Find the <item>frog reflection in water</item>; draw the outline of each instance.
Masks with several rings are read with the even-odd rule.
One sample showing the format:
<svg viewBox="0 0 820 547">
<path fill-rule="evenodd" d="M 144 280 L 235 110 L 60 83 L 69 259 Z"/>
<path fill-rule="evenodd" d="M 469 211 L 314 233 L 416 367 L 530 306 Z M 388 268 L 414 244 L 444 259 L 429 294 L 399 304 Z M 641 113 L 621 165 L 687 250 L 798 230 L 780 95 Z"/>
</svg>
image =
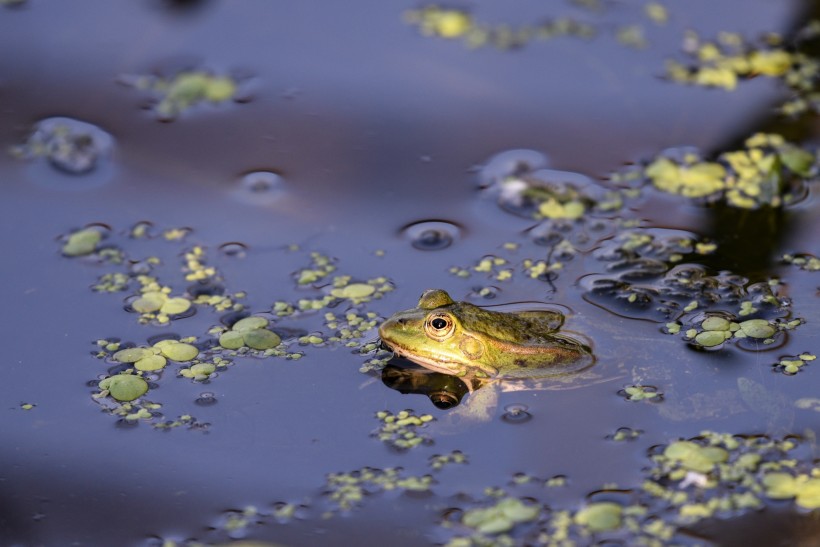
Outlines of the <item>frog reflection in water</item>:
<svg viewBox="0 0 820 547">
<path fill-rule="evenodd" d="M 479 385 L 491 380 L 543 378 L 578 371 L 591 365 L 594 359 L 589 347 L 572 338 L 557 332 L 563 323 L 564 317 L 560 312 L 546 310 L 511 312 L 490 311 L 466 302 L 454 302 L 446 291 L 435 289 L 423 293 L 416 308 L 398 312 L 384 322 L 378 329 L 382 342 L 396 354 L 432 370 L 461 377 L 470 386 L 478 381 Z"/>
</svg>

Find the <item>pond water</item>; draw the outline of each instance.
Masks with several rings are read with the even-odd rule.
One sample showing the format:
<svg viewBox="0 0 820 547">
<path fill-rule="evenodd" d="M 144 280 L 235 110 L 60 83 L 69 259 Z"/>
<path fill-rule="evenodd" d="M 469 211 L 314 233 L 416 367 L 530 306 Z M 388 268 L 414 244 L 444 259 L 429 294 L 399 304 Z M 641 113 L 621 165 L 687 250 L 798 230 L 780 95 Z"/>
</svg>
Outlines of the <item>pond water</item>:
<svg viewBox="0 0 820 547">
<path fill-rule="evenodd" d="M 817 465 L 820 256 L 816 100 L 817 5 L 809 1 L 696 0 L 679 5 L 653 2 L 470 2 L 439 7 L 411 2 L 229 2 L 150 0 L 75 4 L 44 0 L 0 1 L 0 177 L 0 220 L 6 240 L 2 271 L 7 348 L 0 366 L 0 538 L 5 545 L 208 545 L 250 540 L 276 545 L 361 544 L 425 545 L 794 543 L 820 541 L 820 469 Z M 561 332 L 590 344 L 594 366 L 552 377 L 482 386 L 424 369 L 379 348 L 377 326 L 432 287 L 446 290 L 456 300 L 509 311 L 551 309 L 566 315 Z"/>
</svg>

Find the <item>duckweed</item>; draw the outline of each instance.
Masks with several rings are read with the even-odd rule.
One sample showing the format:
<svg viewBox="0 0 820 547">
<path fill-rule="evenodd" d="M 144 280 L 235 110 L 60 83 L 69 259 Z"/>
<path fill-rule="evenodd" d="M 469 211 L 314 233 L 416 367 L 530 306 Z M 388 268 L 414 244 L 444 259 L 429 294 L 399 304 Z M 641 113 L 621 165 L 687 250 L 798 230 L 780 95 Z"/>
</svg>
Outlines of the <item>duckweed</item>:
<svg viewBox="0 0 820 547">
<path fill-rule="evenodd" d="M 137 275 L 136 280 L 141 284 L 139 296 L 130 303 L 130 307 L 141 316 L 138 320 L 142 323 L 155 322 L 159 324 L 166 324 L 170 322 L 172 315 L 178 315 L 188 312 L 192 306 L 191 301 L 183 297 L 170 297 L 171 287 L 160 285 L 155 278 L 147 275 Z"/>
<path fill-rule="evenodd" d="M 331 294 L 337 298 L 349 299 L 355 302 L 358 301 L 364 301 L 376 291 L 375 287 L 371 285 L 360 283 L 354 283 L 338 289 L 332 289 Z"/>
<path fill-rule="evenodd" d="M 667 75 L 670 80 L 680 83 L 722 88 L 729 91 L 734 90 L 740 82 L 759 76 L 777 79 L 790 89 L 792 97 L 778 109 L 785 115 L 794 116 L 816 109 L 817 95 L 815 89 L 820 66 L 815 56 L 800 51 L 799 39 L 792 45 L 786 44 L 780 36 L 770 34 L 758 44 L 748 43 L 740 35 L 731 33 L 720 33 L 716 41 L 703 41 L 693 32 L 689 32 L 686 39 L 687 51 L 691 62 L 690 66 L 673 60 L 667 61 Z M 793 34 L 797 37 L 811 36 L 817 23 L 811 22 L 803 29 Z"/>
<path fill-rule="evenodd" d="M 663 398 L 663 394 L 659 392 L 656 387 L 652 386 L 635 385 L 626 386 L 623 390 L 618 392 L 629 401 L 636 401 L 649 400 L 655 402 L 659 401 Z"/>
<path fill-rule="evenodd" d="M 647 165 L 643 173 L 657 189 L 691 198 L 723 199 L 730 205 L 741 208 L 756 208 L 766 205 L 777 207 L 789 203 L 805 185 L 805 177 L 811 176 L 816 170 L 816 154 L 787 142 L 781 135 L 758 133 L 746 140 L 744 149 L 722 153 L 714 162 L 704 161 L 697 153 L 688 152 L 677 158 L 660 156 Z"/>
<path fill-rule="evenodd" d="M 815 355 L 808 353 L 803 353 L 794 357 L 785 357 L 773 366 L 777 369 L 780 369 L 785 375 L 793 375 L 798 373 L 807 363 L 816 359 Z"/>
<path fill-rule="evenodd" d="M 266 318 L 257 316 L 251 316 L 240 319 L 230 328 L 234 331 L 241 333 L 264 328 L 268 326 L 269 322 Z"/>
<path fill-rule="evenodd" d="M 273 348 L 279 345 L 282 339 L 275 333 L 269 330 L 260 328 L 247 331 L 242 334 L 246 345 L 252 349 L 259 350 L 261 351 Z"/>
<path fill-rule="evenodd" d="M 347 342 L 350 347 L 359 347 L 361 343 L 354 341 L 362 338 L 375 329 L 384 319 L 373 312 L 363 313 L 353 310 L 347 312 L 342 316 L 329 312 L 325 314 L 325 326 L 334 333 L 326 339 L 331 342 Z"/>
<path fill-rule="evenodd" d="M 729 319 L 726 314 L 719 315 L 707 314 L 700 322 L 700 330 L 696 328 L 690 328 L 685 333 L 685 337 L 693 343 L 704 348 L 715 348 L 720 346 L 726 341 L 736 339 L 752 338 L 758 340 L 763 340 L 764 344 L 773 343 L 775 334 L 780 330 L 791 328 L 788 324 L 775 322 L 764 319 L 754 319 L 738 322 Z M 751 303 L 746 300 L 741 306 L 740 315 L 744 309 L 749 310 Z M 772 301 L 766 301 L 767 304 L 777 303 L 776 298 Z M 680 328 L 675 329 L 669 329 L 670 334 L 674 330 L 679 332 Z M 758 312 L 756 308 L 748 313 Z M 750 305 L 744 306 L 747 302 Z"/>
<path fill-rule="evenodd" d="M 137 370 L 146 371 L 155 371 L 160 370 L 166 366 L 166 358 L 181 362 L 194 360 L 198 355 L 200 351 L 193 345 L 173 340 L 162 340 L 150 348 L 144 347 L 138 347 L 122 349 L 112 355 L 113 360 L 123 363 L 133 363 Z"/>
<path fill-rule="evenodd" d="M 769 324 L 769 322 L 763 319 L 754 319 L 739 323 L 741 333 L 746 336 L 762 339 L 769 338 L 776 332 L 776 328 Z M 738 336 L 737 332 L 734 336 Z"/>
<path fill-rule="evenodd" d="M 472 20 L 469 14 L 462 11 L 450 9 L 443 9 L 433 6 L 431 6 L 417 12 L 410 12 L 405 15 L 408 21 L 418 24 L 422 34 L 439 36 L 445 38 L 455 38 L 460 37 L 469 31 L 473 24 Z"/>
<path fill-rule="evenodd" d="M 92 290 L 99 292 L 107 292 L 111 293 L 116 292 L 121 292 L 127 290 L 129 286 L 130 278 L 127 274 L 118 272 L 102 274 L 96 283 L 92 286 Z"/>
<path fill-rule="evenodd" d="M 137 361 L 133 364 L 136 370 L 148 372 L 157 371 L 163 369 L 167 363 L 165 357 L 158 355 L 150 355 Z"/>
<path fill-rule="evenodd" d="M 726 461 L 729 455 L 727 451 L 719 447 L 711 446 L 702 446 L 693 442 L 687 441 L 677 441 L 667 446 L 663 453 L 664 456 L 670 460 L 679 463 L 683 468 L 703 473 L 707 473 L 712 470 L 715 465 Z"/>
<path fill-rule="evenodd" d="M 642 49 L 648 47 L 648 42 L 645 36 L 644 29 L 639 25 L 630 25 L 618 28 L 616 34 L 616 39 L 620 44 L 637 49 Z"/>
<path fill-rule="evenodd" d="M 159 348 L 162 354 L 169 359 L 179 362 L 184 362 L 194 360 L 199 354 L 199 350 L 193 345 L 173 340 L 163 340 L 154 345 L 155 348 Z"/>
<path fill-rule="evenodd" d="M 454 450 L 447 454 L 437 454 L 430 457 L 427 464 L 433 469 L 437 471 L 440 470 L 446 466 L 454 464 L 464 464 L 468 463 L 468 458 L 464 453 L 458 450 Z"/>
<path fill-rule="evenodd" d="M 148 384 L 144 379 L 136 375 L 124 373 L 105 378 L 99 382 L 99 386 L 102 391 L 118 401 L 126 402 L 135 400 L 145 394 L 148 390 Z"/>
<path fill-rule="evenodd" d="M 558 19 L 539 24 L 523 25 L 515 27 L 505 24 L 490 24 L 478 22 L 466 11 L 429 5 L 419 9 L 406 12 L 404 18 L 408 23 L 417 26 L 422 35 L 452 40 L 460 40 L 472 48 L 490 46 L 503 50 L 520 47 L 534 40 L 547 40 L 561 36 L 570 36 L 587 39 L 596 35 L 596 29 L 590 25 L 568 18 Z"/>
<path fill-rule="evenodd" d="M 617 442 L 633 441 L 639 438 L 644 432 L 643 430 L 639 429 L 635 429 L 628 427 L 621 427 L 616 430 L 613 434 L 607 436 L 606 438 Z"/>
<path fill-rule="evenodd" d="M 669 14 L 667 8 L 662 4 L 658 2 L 649 2 L 644 7 L 644 12 L 648 18 L 658 25 L 665 25 L 669 19 Z"/>
<path fill-rule="evenodd" d="M 350 276 L 338 276 L 333 278 L 333 287 L 330 292 L 330 296 L 334 298 L 349 300 L 352 304 L 357 305 L 375 299 L 381 298 L 384 294 L 393 290 L 393 286 L 386 277 L 373 278 L 364 283 L 350 283 Z"/>
<path fill-rule="evenodd" d="M 207 380 L 210 376 L 216 372 L 218 366 L 214 363 L 206 362 L 197 363 L 187 368 L 180 369 L 179 374 L 184 377 L 198 381 L 202 381 Z"/>
<path fill-rule="evenodd" d="M 428 436 L 418 434 L 417 429 L 434 420 L 433 416 L 428 414 L 416 415 L 411 409 L 400 411 L 395 415 L 388 411 L 381 411 L 376 413 L 376 417 L 383 423 L 372 435 L 391 447 L 401 450 L 412 448 L 423 444 L 432 444 L 432 439 Z"/>
<path fill-rule="evenodd" d="M 600 502 L 590 504 L 577 512 L 574 517 L 575 523 L 585 527 L 594 533 L 617 529 L 621 526 L 622 520 L 622 508 L 619 504 L 610 502 Z"/>
<path fill-rule="evenodd" d="M 401 468 L 387 468 L 383 470 L 366 467 L 349 473 L 332 473 L 328 475 L 324 495 L 341 510 L 348 511 L 361 503 L 366 495 L 382 490 L 428 491 L 435 482 L 431 475 L 417 476 L 405 476 Z"/>
<path fill-rule="evenodd" d="M 540 512 L 540 507 L 526 504 L 517 498 L 506 497 L 500 500 L 492 506 L 484 508 L 477 508 L 466 511 L 461 520 L 462 524 L 482 534 L 498 534 L 512 530 L 515 525 L 519 523 L 531 522 L 537 519 Z"/>
<path fill-rule="evenodd" d="M 732 336 L 732 333 L 728 331 L 710 330 L 698 333 L 693 340 L 701 346 L 709 348 L 714 347 L 719 345 Z"/>
<path fill-rule="evenodd" d="M 138 89 L 150 91 L 155 98 L 154 110 L 158 118 L 165 120 L 171 120 L 195 105 L 206 102 L 218 104 L 234 99 L 238 90 L 238 82 L 233 78 L 226 76 L 218 76 L 202 70 L 194 70 L 179 73 L 171 77 L 141 76 L 122 77 L 121 81 Z"/>
<path fill-rule="evenodd" d="M 133 363 L 150 356 L 154 355 L 154 353 L 151 349 L 144 347 L 136 347 L 132 348 L 129 348 L 118 351 L 112 356 L 114 360 L 124 363 Z"/>
<path fill-rule="evenodd" d="M 332 259 L 317 252 L 311 252 L 311 267 L 306 268 L 298 271 L 295 276 L 298 285 L 304 285 L 316 283 L 335 271 L 336 267 Z"/>
<path fill-rule="evenodd" d="M 812 478 L 804 474 L 793 476 L 788 473 L 770 473 L 763 476 L 762 482 L 766 495 L 773 499 L 789 499 L 794 498 L 797 505 L 805 509 L 811 510 L 820 508 L 820 478 Z"/>
<path fill-rule="evenodd" d="M 281 339 L 277 334 L 266 328 L 269 322 L 266 318 L 255 316 L 251 316 L 239 320 L 228 330 L 221 333 L 219 337 L 219 343 L 221 347 L 232 350 L 236 350 L 246 346 L 253 350 L 262 351 L 270 350 L 280 345 Z"/>
<path fill-rule="evenodd" d="M 243 332 L 232 331 L 227 331 L 221 334 L 218 341 L 219 345 L 226 349 L 234 350 L 243 347 L 245 344 Z"/>
<path fill-rule="evenodd" d="M 62 249 L 62 253 L 66 256 L 72 257 L 89 255 L 93 253 L 102 239 L 102 234 L 98 229 L 88 228 L 71 233 L 68 238 Z"/>
<path fill-rule="evenodd" d="M 820 271 L 820 258 L 810 254 L 800 254 L 796 255 L 786 254 L 782 258 L 783 262 L 796 266 L 803 270 L 813 272 Z"/>
</svg>

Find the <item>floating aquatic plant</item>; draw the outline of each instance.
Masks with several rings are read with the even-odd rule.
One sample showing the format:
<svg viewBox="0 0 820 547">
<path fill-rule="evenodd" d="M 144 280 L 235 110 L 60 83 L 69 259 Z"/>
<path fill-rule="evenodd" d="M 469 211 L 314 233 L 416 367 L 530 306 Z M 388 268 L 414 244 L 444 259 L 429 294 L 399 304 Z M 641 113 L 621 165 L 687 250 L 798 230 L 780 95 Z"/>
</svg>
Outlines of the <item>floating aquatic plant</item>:
<svg viewBox="0 0 820 547">
<path fill-rule="evenodd" d="M 415 447 L 423 443 L 428 445 L 433 442 L 431 438 L 418 432 L 424 425 L 434 420 L 433 416 L 429 414 L 416 415 L 412 410 L 404 410 L 394 415 L 388 411 L 378 411 L 375 416 L 381 421 L 381 426 L 372 435 L 388 445 L 401 450 Z"/>
</svg>

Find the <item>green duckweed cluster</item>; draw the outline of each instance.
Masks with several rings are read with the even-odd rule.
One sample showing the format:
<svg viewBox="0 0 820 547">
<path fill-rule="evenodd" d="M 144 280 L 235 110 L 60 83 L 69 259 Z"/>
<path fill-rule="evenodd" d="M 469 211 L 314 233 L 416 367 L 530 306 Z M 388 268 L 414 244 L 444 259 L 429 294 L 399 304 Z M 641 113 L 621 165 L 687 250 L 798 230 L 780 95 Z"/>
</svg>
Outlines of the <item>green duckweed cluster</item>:
<svg viewBox="0 0 820 547">
<path fill-rule="evenodd" d="M 663 398 L 663 393 L 659 392 L 656 386 L 636 385 L 628 385 L 618 392 L 618 393 L 629 401 L 637 402 L 638 401 L 643 401 L 660 402 Z"/>
<path fill-rule="evenodd" d="M 705 431 L 695 438 L 678 440 L 650 449 L 650 466 L 645 468 L 643 481 L 638 488 L 625 489 L 609 484 L 588 496 L 586 502 L 571 506 L 551 499 L 550 482 L 523 474 L 516 475 L 509 488 L 487 488 L 483 498 L 468 503 L 457 516 L 443 520 L 442 528 L 452 533 L 446 545 L 453 547 L 535 544 L 553 546 L 614 542 L 657 546 L 677 543 L 681 529 L 707 519 L 726 517 L 761 508 L 776 500 L 788 500 L 799 508 L 810 511 L 820 507 L 820 472 L 805 441 L 796 437 L 777 439 L 761 436 L 741 436 Z M 558 486 L 567 482 L 562 476 Z"/>
<path fill-rule="evenodd" d="M 783 262 L 797 267 L 805 271 L 813 272 L 820 271 L 820 258 L 810 254 L 785 254 L 782 258 Z"/>
<path fill-rule="evenodd" d="M 445 8 L 434 5 L 429 5 L 420 9 L 407 11 L 404 17 L 406 22 L 418 27 L 420 33 L 425 36 L 461 41 L 470 48 L 493 47 L 504 50 L 521 47 L 531 42 L 548 40 L 564 36 L 569 36 L 585 39 L 592 39 L 598 33 L 594 27 L 574 19 L 566 18 L 530 25 L 513 26 L 502 24 L 488 24 L 479 22 L 469 13 L 460 9 Z"/>
<path fill-rule="evenodd" d="M 464 268 L 455 266 L 450 268 L 449 272 L 455 276 L 465 278 L 469 277 L 474 273 L 486 274 L 488 277 L 497 281 L 504 281 L 513 279 L 514 269 L 509 266 L 509 260 L 505 258 L 491 255 L 488 255 L 478 260 L 476 264 L 468 268 Z"/>
<path fill-rule="evenodd" d="M 720 88 L 732 91 L 743 81 L 756 77 L 775 78 L 791 91 L 793 96 L 778 108 L 783 115 L 794 116 L 808 112 L 817 112 L 820 96 L 817 90 L 817 83 L 820 76 L 820 64 L 815 57 L 802 51 L 800 41 L 811 41 L 817 38 L 818 23 L 813 21 L 796 34 L 797 40 L 794 44 L 787 44 L 782 37 L 773 33 L 766 34 L 759 43 L 750 43 L 737 33 L 721 32 L 715 41 L 702 40 L 695 32 L 689 31 L 684 41 L 688 61 L 684 63 L 674 60 L 668 60 L 666 66 L 667 77 L 672 81 L 686 84 Z"/>
<path fill-rule="evenodd" d="M 511 25 L 503 23 L 488 23 L 478 21 L 470 12 L 460 9 L 439 6 L 434 4 L 405 12 L 404 19 L 407 23 L 416 26 L 423 36 L 460 41 L 470 48 L 491 47 L 502 50 L 519 48 L 534 42 L 541 42 L 563 37 L 571 37 L 588 41 L 607 29 L 599 28 L 578 18 L 565 17 L 529 24 Z M 643 26 L 638 23 L 618 26 L 614 32 L 614 37 L 618 44 L 634 48 L 644 48 L 648 45 Z M 657 25 L 665 25 L 669 16 L 665 6 L 656 2 L 650 2 L 644 8 L 644 16 Z M 575 0 L 574 5 L 598 13 L 606 9 L 604 3 L 597 0 Z"/>
<path fill-rule="evenodd" d="M 816 355 L 805 352 L 807 353 L 802 353 L 796 356 L 788 356 L 782 358 L 774 365 L 775 369 L 782 371 L 785 375 L 793 375 L 801 371 L 806 364 L 817 359 Z"/>
<path fill-rule="evenodd" d="M 99 230 L 91 228 L 85 228 L 69 234 L 65 243 L 62 248 L 62 253 L 66 256 L 71 257 L 84 256 L 94 253 L 102 239 L 102 234 Z"/>
<path fill-rule="evenodd" d="M 185 362 L 194 360 L 199 354 L 199 349 L 191 344 L 170 339 L 159 341 L 151 347 L 140 346 L 122 349 L 113 354 L 113 360 L 122 363 L 132 364 L 137 371 L 150 372 L 161 370 L 166 366 L 169 359 L 178 362 Z"/>
<path fill-rule="evenodd" d="M 161 340 L 150 346 L 139 346 L 125 347 L 119 342 L 99 339 L 96 343 L 99 349 L 95 357 L 129 367 L 99 381 L 98 386 L 100 390 L 94 397 L 98 398 L 109 397 L 120 404 L 134 401 L 145 395 L 149 389 L 149 384 L 146 378 L 159 379 L 161 372 L 166 368 L 170 361 L 182 365 L 177 372 L 179 376 L 201 381 L 207 380 L 217 369 L 227 367 L 231 362 L 218 356 L 207 359 L 202 357 L 200 349 L 193 344 L 197 340 L 192 337 L 180 340 L 168 339 Z M 153 417 L 148 411 L 149 407 L 144 405 L 137 408 L 136 415 L 128 409 L 127 416 L 131 419 L 149 419 Z M 156 411 L 158 406 L 149 408 Z"/>
<path fill-rule="evenodd" d="M 277 544 L 267 543 L 260 543 L 253 541 L 244 541 L 240 539 L 248 536 L 253 528 L 268 525 L 272 522 L 283 524 L 292 521 L 304 507 L 295 503 L 277 502 L 268 507 L 260 507 L 253 505 L 248 505 L 240 509 L 229 510 L 222 513 L 213 524 L 213 528 L 224 532 L 231 538 L 238 541 L 232 542 L 250 547 L 276 547 Z M 185 542 L 184 545 L 190 547 L 205 547 L 205 544 Z M 162 547 L 167 547 L 176 545 L 175 543 L 166 541 Z"/>
<path fill-rule="evenodd" d="M 428 463 L 431 468 L 436 471 L 440 470 L 446 466 L 454 464 L 464 464 L 468 463 L 468 457 L 462 452 L 458 450 L 454 450 L 446 454 L 435 454 L 429 458 Z"/>
<path fill-rule="evenodd" d="M 487 535 L 509 532 L 518 524 L 532 522 L 536 520 L 541 512 L 541 508 L 536 505 L 528 504 L 517 498 L 506 497 L 499 500 L 492 505 L 485 507 L 479 507 L 465 511 L 461 519 L 460 524 L 473 530 L 478 534 Z M 458 545 L 458 542 L 452 542 L 448 545 Z"/>
<path fill-rule="evenodd" d="M 789 323 L 780 323 L 763 319 L 753 319 L 737 322 L 730 317 L 714 314 L 706 314 L 697 328 L 688 329 L 683 336 L 696 345 L 706 348 L 716 348 L 722 346 L 724 342 L 733 339 L 750 338 L 761 340 L 763 344 L 772 344 L 775 340 L 775 335 L 782 330 L 789 327 Z"/>
<path fill-rule="evenodd" d="M 347 303 L 352 306 L 357 306 L 381 298 L 387 293 L 395 289 L 393 285 L 386 277 L 378 277 L 363 281 L 354 281 L 350 275 L 335 275 L 328 284 L 326 278 L 336 270 L 335 260 L 317 252 L 311 252 L 311 265 L 295 272 L 293 276 L 299 286 L 311 286 L 315 288 L 321 288 L 324 294 L 317 298 L 303 298 L 294 303 L 280 300 L 275 302 L 272 307 L 272 312 L 279 317 L 286 317 L 303 313 L 319 311 L 325 308 L 343 303 Z M 337 338 L 345 339 L 342 334 L 336 333 Z M 333 319 L 328 322 L 337 322 Z"/>
<path fill-rule="evenodd" d="M 740 510 L 762 507 L 766 499 L 779 499 L 778 493 L 772 483 L 771 474 L 799 477 L 814 475 L 819 471 L 811 464 L 797 460 L 790 454 L 803 442 L 797 438 L 774 440 L 763 436 L 749 437 L 703 432 L 698 438 L 670 443 L 659 453 L 652 456 L 654 466 L 649 472 L 649 478 L 642 487 L 644 492 L 676 509 L 679 522 L 687 523 Z"/>
<path fill-rule="evenodd" d="M 368 343 L 359 347 L 357 351 L 363 355 L 371 355 L 368 359 L 363 362 L 359 370 L 362 373 L 380 372 L 393 357 L 393 353 L 380 347 L 380 343 Z"/>
<path fill-rule="evenodd" d="M 633 441 L 637 440 L 640 436 L 644 434 L 644 431 L 640 429 L 636 429 L 628 427 L 619 427 L 614 433 L 607 435 L 606 439 L 618 442 L 622 442 Z"/>
<path fill-rule="evenodd" d="M 812 59 L 798 53 L 789 52 L 785 48 L 781 37 L 771 34 L 766 37 L 766 43 L 759 46 L 747 43 L 739 34 L 724 32 L 720 33 L 716 41 L 704 41 L 695 33 L 690 31 L 686 36 L 687 50 L 691 62 L 689 66 L 673 60 L 667 61 L 667 76 L 673 81 L 690 84 L 734 90 L 738 86 L 738 81 L 755 76 L 778 78 L 798 83 L 799 78 L 798 73 L 806 68 L 805 63 L 815 63 Z M 815 72 L 813 67 L 810 72 Z"/>
<path fill-rule="evenodd" d="M 192 306 L 191 300 L 183 296 L 171 296 L 172 287 L 160 285 L 154 277 L 146 275 L 138 275 L 136 281 L 141 284 L 139 296 L 130 303 L 131 308 L 140 315 L 138 320 L 142 323 L 154 322 L 158 324 L 166 324 L 170 322 L 173 316 L 183 314 L 189 311 Z"/>
<path fill-rule="evenodd" d="M 626 199 L 637 197 L 638 193 L 637 189 L 601 190 L 589 179 L 585 180 L 580 174 L 549 170 L 541 170 L 530 174 L 505 176 L 497 182 L 498 202 L 501 207 L 520 216 L 541 220 L 549 220 L 565 223 L 583 220 L 591 215 L 610 214 L 621 209 Z M 579 180 L 576 184 L 562 179 L 572 177 Z"/>
<path fill-rule="evenodd" d="M 181 114 L 194 106 L 205 103 L 216 104 L 224 103 L 236 99 L 239 87 L 239 81 L 229 76 L 217 75 L 201 70 L 189 70 L 167 77 L 148 75 L 125 77 L 120 81 L 137 89 L 149 92 L 155 100 L 153 110 L 159 119 L 166 120 L 173 120 Z"/>
<path fill-rule="evenodd" d="M 296 272 L 294 276 L 298 285 L 305 285 L 314 284 L 322 280 L 336 270 L 335 261 L 331 258 L 323 255 L 317 252 L 310 252 L 311 261 L 311 265 Z"/>
<path fill-rule="evenodd" d="M 172 261 L 167 265 L 157 255 L 134 259 L 118 248 L 116 238 L 122 234 L 133 243 L 129 246 L 139 250 L 139 245 L 179 244 L 188 240 L 192 233 L 190 228 L 156 229 L 151 223 L 140 222 L 121 234 L 101 226 L 91 226 L 71 233 L 62 240 L 62 254 L 68 258 L 93 257 L 104 266 L 115 269 L 101 274 L 91 288 L 97 293 L 116 293 L 138 288 L 127 300 L 127 309 L 139 314 L 139 323 L 164 326 L 191 316 L 198 307 L 218 312 L 229 312 L 230 326 L 214 326 L 208 330 L 209 337 L 199 341 L 194 337 L 179 339 L 168 338 L 150 345 L 130 346 L 115 339 L 97 340 L 96 357 L 114 364 L 107 377 L 97 381 L 98 389 L 94 396 L 107 412 L 131 423 L 148 422 L 157 429 L 171 429 L 184 426 L 192 430 L 208 427 L 187 415 L 171 420 L 164 420 L 160 404 L 146 400 L 145 395 L 160 382 L 170 362 L 176 363 L 175 375 L 198 382 L 209 382 L 241 357 L 301 359 L 306 353 L 288 349 L 294 343 L 313 348 L 344 344 L 360 353 L 377 353 L 362 367 L 368 371 L 380 370 L 389 357 L 374 344 L 363 342 L 376 328 L 383 318 L 365 308 L 367 303 L 393 290 L 393 285 L 385 276 L 357 282 L 350 275 L 337 275 L 328 283 L 305 289 L 325 293 L 319 298 L 301 300 L 294 304 L 279 301 L 272 305 L 272 318 L 285 322 L 290 315 L 315 315 L 322 329 L 301 336 L 293 329 L 283 328 L 289 333 L 286 339 L 273 329 L 272 319 L 261 315 L 247 315 L 238 299 L 246 297 L 242 292 L 230 293 L 224 290 L 225 281 L 217 267 L 209 263 L 207 248 L 194 244 L 172 254 L 183 258 L 176 272 L 180 281 L 187 284 L 186 292 L 176 293 L 173 285 L 160 283 L 158 273 L 162 269 L 174 271 Z M 336 270 L 335 260 L 315 252 L 310 254 L 312 266 L 298 271 L 294 279 L 297 285 L 312 285 Z M 410 446 L 417 442 L 409 434 L 404 438 L 396 438 L 396 446 Z M 315 314 L 328 306 L 346 305 L 348 309 Z"/>
<path fill-rule="evenodd" d="M 408 491 L 428 491 L 435 482 L 432 476 L 428 475 L 418 476 L 406 475 L 402 468 L 394 468 L 378 469 L 367 467 L 355 471 L 344 473 L 332 473 L 328 475 L 324 492 L 325 496 L 337 510 L 349 511 L 363 502 L 366 496 L 381 491 L 403 490 Z"/>
<path fill-rule="evenodd" d="M 815 153 L 789 143 L 780 135 L 759 133 L 747 139 L 743 149 L 721 153 L 714 161 L 705 161 L 699 154 L 692 152 L 684 154 L 679 158 L 662 156 L 653 160 L 645 167 L 643 174 L 658 190 L 691 198 L 701 198 L 712 201 L 720 199 L 735 207 L 752 209 L 764 206 L 778 207 L 792 201 L 795 196 L 803 193 L 807 178 L 813 177 L 817 171 L 817 157 Z"/>
<path fill-rule="evenodd" d="M 428 436 L 420 434 L 417 430 L 435 419 L 431 414 L 417 415 L 410 409 L 401 411 L 395 415 L 388 411 L 380 411 L 376 413 L 376 418 L 381 421 L 381 426 L 372 433 L 375 438 L 396 449 L 403 450 L 425 444 L 432 444 L 432 439 Z"/>
<path fill-rule="evenodd" d="M 269 324 L 269 320 L 263 317 L 257 316 L 249 316 L 239 320 L 219 335 L 219 345 L 223 348 L 230 350 L 237 350 L 244 347 L 248 348 L 252 350 L 263 351 L 269 350 L 279 346 L 281 342 L 281 337 L 271 330 L 267 328 Z"/>
</svg>

